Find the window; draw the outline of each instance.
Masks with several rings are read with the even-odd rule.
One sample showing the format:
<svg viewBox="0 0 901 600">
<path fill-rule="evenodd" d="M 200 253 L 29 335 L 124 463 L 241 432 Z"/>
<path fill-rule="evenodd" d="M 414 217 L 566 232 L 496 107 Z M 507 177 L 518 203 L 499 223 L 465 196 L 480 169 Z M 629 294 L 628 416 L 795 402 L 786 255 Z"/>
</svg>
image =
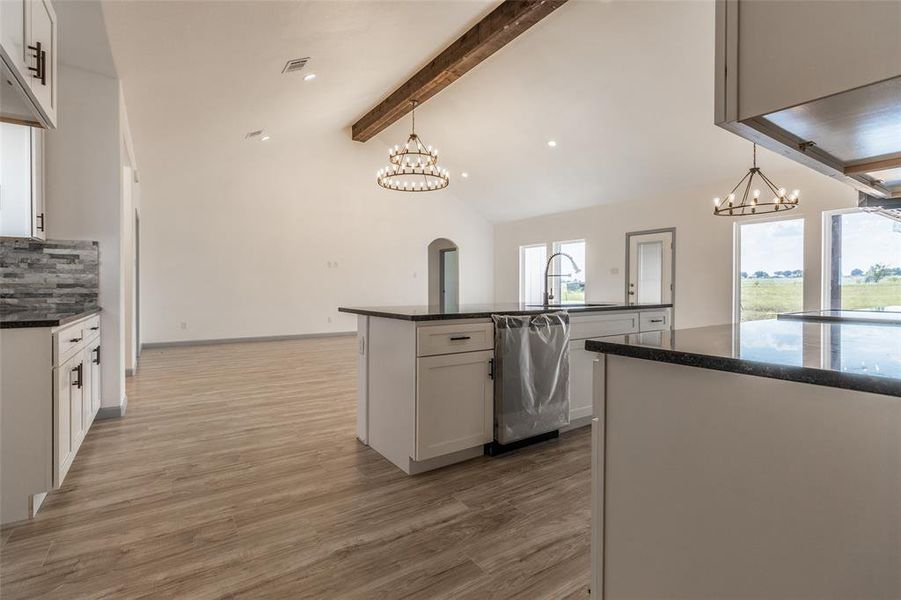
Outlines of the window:
<svg viewBox="0 0 901 600">
<path fill-rule="evenodd" d="M 571 256 L 580 272 L 576 272 L 569 260 L 563 257 L 555 257 L 550 273 L 565 275 L 561 277 L 552 277 L 549 282 L 555 303 L 585 303 L 585 276 L 586 256 L 584 239 L 558 242 L 520 246 L 520 302 L 524 304 L 542 304 L 544 300 L 545 272 L 547 259 L 550 253 L 562 252 Z"/>
<path fill-rule="evenodd" d="M 558 274 L 570 274 L 564 277 L 555 277 L 551 283 L 554 287 L 554 295 L 559 303 L 585 303 L 585 240 L 574 240 L 563 242 L 554 242 L 552 251 L 565 253 L 572 257 L 578 269 L 578 273 L 573 269 L 573 265 L 565 257 L 556 257 L 553 273 Z"/>
<path fill-rule="evenodd" d="M 520 302 L 524 304 L 542 304 L 544 288 L 543 280 L 545 265 L 547 258 L 547 247 L 545 243 L 520 247 Z"/>
<path fill-rule="evenodd" d="M 852 209 L 824 213 L 824 291 L 823 306 L 827 308 L 844 309 L 876 309 L 901 310 L 901 223 L 880 214 Z"/>
<path fill-rule="evenodd" d="M 803 310 L 803 219 L 783 219 L 763 222 L 736 223 L 735 316 L 737 320 L 745 321 L 775 318 L 778 313 Z"/>
</svg>

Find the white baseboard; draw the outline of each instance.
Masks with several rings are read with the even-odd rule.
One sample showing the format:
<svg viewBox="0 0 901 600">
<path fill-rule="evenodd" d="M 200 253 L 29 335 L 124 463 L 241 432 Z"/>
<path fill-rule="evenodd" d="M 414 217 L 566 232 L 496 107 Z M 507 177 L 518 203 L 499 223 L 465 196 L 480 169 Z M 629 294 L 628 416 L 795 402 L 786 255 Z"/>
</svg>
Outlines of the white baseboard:
<svg viewBox="0 0 901 600">
<path fill-rule="evenodd" d="M 184 346 L 197 346 L 223 344 L 251 342 L 261 342 L 306 339 L 337 337 L 354 336 L 358 333 L 355 331 L 325 332 L 321 333 L 250 337 L 205 339 L 197 340 L 185 340 L 158 342 L 148 342 L 142 344 L 142 349 L 149 349 Z"/>
</svg>

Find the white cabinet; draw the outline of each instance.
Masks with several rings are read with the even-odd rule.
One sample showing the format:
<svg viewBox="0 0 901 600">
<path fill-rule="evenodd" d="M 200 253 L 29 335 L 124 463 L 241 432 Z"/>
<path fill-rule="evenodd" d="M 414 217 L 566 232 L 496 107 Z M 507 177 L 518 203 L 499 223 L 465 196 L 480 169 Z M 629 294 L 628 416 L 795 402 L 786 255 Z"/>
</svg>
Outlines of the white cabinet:
<svg viewBox="0 0 901 600">
<path fill-rule="evenodd" d="M 3 99 L 0 103 L 0 117 L 16 122 L 54 129 L 57 121 L 57 70 L 58 44 L 56 15 L 49 0 L 3 0 L 0 4 L 0 61 L 2 68 Z"/>
<path fill-rule="evenodd" d="M 664 310 L 660 311 L 645 311 L 640 314 L 640 319 L 639 328 L 641 332 L 658 331 L 670 328 L 670 314 L 669 310 Z"/>
<path fill-rule="evenodd" d="M 417 358 L 417 367 L 415 459 L 420 461 L 471 448 L 489 442 L 493 439 L 493 387 L 492 370 L 493 350 Z"/>
<path fill-rule="evenodd" d="M 90 383 L 90 403 L 87 404 L 90 408 L 89 421 L 92 422 L 99 411 L 101 404 L 101 392 L 102 388 L 101 369 L 101 346 L 99 336 L 88 345 L 88 358 L 90 366 L 88 379 Z"/>
<path fill-rule="evenodd" d="M 44 136 L 42 130 L 20 125 L 0 123 L 0 155 L 3 159 L 0 163 L 0 236 L 42 239 L 46 239 L 44 205 Z"/>
<path fill-rule="evenodd" d="M 597 353 L 585 350 L 585 339 L 570 341 L 569 375 L 570 399 L 570 421 L 589 417 L 592 413 L 592 374 L 593 362 L 597 357 Z"/>
<path fill-rule="evenodd" d="M 585 350 L 585 339 L 614 335 L 635 334 L 640 332 L 665 330 L 672 327 L 672 308 L 643 310 L 637 312 L 612 312 L 605 314 L 571 315 L 571 332 L 569 374 L 570 398 L 570 422 L 591 416 L 593 411 L 592 384 L 593 363 L 599 354 Z"/>
<path fill-rule="evenodd" d="M 102 387 L 100 365 L 100 325 L 98 315 L 61 329 L 54 334 L 54 362 L 58 365 L 54 369 L 54 416 L 53 431 L 54 448 L 53 481 L 54 488 L 61 485 L 100 407 L 100 394 Z"/>
<path fill-rule="evenodd" d="M 55 368 L 54 411 L 54 457 L 53 482 L 55 487 L 61 485 L 69 469 L 84 436 L 83 415 L 84 363 L 82 354 L 77 354 L 64 363 Z"/>
</svg>

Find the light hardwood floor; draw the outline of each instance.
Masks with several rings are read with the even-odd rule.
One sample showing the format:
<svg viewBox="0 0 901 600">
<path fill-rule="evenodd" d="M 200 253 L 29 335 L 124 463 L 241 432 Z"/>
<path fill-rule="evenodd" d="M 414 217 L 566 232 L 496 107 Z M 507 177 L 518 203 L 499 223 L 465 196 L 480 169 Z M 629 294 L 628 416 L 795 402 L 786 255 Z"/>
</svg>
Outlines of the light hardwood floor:
<svg viewBox="0 0 901 600">
<path fill-rule="evenodd" d="M 82 598 L 351 598 L 586 598 L 589 575 L 589 532 L 590 436 L 587 428 L 566 434 L 559 439 L 500 458 L 487 457 L 410 478 L 355 439 L 355 338 L 328 338 L 149 350 L 143 353 L 139 373 L 128 381 L 129 407 L 125 419 L 95 422 L 62 488 L 52 493 L 35 521 L 3 529 L 0 551 L 0 598 Z"/>
</svg>

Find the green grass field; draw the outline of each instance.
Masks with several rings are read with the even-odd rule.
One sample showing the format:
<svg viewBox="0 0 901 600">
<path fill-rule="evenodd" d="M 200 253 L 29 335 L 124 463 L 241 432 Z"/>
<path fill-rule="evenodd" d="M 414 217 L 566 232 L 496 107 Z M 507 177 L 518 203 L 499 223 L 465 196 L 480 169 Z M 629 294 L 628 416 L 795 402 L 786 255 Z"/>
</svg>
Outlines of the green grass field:
<svg viewBox="0 0 901 600">
<path fill-rule="evenodd" d="M 803 302 L 802 279 L 785 279 L 772 278 L 768 279 L 743 279 L 741 289 L 742 321 L 774 318 L 777 313 L 803 310 Z M 893 276 L 884 279 L 878 283 L 864 283 L 862 277 L 844 277 L 842 287 L 842 308 L 854 309 L 901 305 L 901 277 Z"/>
</svg>

